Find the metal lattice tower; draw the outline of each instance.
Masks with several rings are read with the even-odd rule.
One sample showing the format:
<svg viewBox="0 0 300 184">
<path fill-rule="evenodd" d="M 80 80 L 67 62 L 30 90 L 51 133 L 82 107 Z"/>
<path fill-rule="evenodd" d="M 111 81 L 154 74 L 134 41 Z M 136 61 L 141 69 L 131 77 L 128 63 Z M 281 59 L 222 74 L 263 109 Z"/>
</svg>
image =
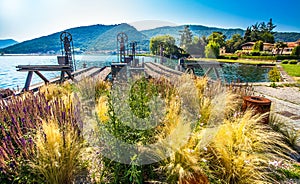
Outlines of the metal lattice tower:
<svg viewBox="0 0 300 184">
<path fill-rule="evenodd" d="M 118 59 L 120 63 L 125 63 L 126 49 L 128 40 L 128 36 L 123 32 L 122 32 L 118 34 L 117 37 L 117 43 L 118 55 Z"/>
</svg>

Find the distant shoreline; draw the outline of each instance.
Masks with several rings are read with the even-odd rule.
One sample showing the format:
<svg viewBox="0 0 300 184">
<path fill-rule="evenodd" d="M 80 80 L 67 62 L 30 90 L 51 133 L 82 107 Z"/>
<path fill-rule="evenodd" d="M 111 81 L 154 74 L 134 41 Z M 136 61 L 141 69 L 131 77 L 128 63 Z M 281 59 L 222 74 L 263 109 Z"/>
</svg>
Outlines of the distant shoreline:
<svg viewBox="0 0 300 184">
<path fill-rule="evenodd" d="M 2 54 L 4 55 L 0 55 L 0 57 L 3 56 L 59 56 L 62 54 Z M 76 56 L 81 55 L 88 55 L 92 56 L 103 55 L 116 55 L 116 54 L 100 53 L 84 53 L 80 54 L 75 54 L 75 56 L 78 55 Z"/>
<path fill-rule="evenodd" d="M 0 55 L 1 56 L 57 56 L 54 54 L 2 54 L 4 55 Z"/>
</svg>

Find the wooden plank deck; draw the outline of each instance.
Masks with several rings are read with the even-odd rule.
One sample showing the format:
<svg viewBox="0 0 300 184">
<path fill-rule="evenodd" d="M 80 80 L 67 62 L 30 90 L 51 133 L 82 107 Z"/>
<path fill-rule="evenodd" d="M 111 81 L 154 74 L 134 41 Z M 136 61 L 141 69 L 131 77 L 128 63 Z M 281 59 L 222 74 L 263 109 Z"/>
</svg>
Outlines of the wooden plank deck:
<svg viewBox="0 0 300 184">
<path fill-rule="evenodd" d="M 97 67 L 89 67 L 91 68 L 86 68 L 80 69 L 74 72 L 72 72 L 72 74 L 74 77 L 74 82 L 79 81 L 85 78 L 86 77 L 96 77 L 100 79 L 100 80 L 104 80 L 107 78 L 111 71 L 111 68 L 109 67 L 105 67 L 101 68 Z M 29 90 L 36 91 L 42 86 L 46 84 L 44 82 L 40 82 L 32 85 L 29 88 Z M 49 79 L 49 83 L 57 83 L 60 81 L 60 77 L 57 77 Z M 70 78 L 68 81 L 72 81 Z M 19 93 L 21 92 L 16 92 Z"/>
<path fill-rule="evenodd" d="M 184 73 L 183 72 L 177 71 L 170 68 L 157 63 L 150 62 L 146 62 L 148 63 L 145 63 L 145 70 L 147 74 L 151 76 L 156 78 L 163 77 L 164 77 L 170 80 L 175 80 L 180 76 Z"/>
</svg>

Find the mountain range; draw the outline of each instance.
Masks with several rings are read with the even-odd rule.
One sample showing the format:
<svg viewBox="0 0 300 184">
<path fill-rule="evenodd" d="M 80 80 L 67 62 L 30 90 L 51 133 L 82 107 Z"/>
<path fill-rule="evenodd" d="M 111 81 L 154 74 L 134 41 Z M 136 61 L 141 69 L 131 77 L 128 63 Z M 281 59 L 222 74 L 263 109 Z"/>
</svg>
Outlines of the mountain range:
<svg viewBox="0 0 300 184">
<path fill-rule="evenodd" d="M 18 43 L 18 42 L 12 39 L 4 39 L 0 40 L 0 49 L 3 48 L 13 45 Z"/>
<path fill-rule="evenodd" d="M 128 38 L 128 43 L 135 41 L 138 45 L 137 50 L 149 51 L 149 45 L 151 37 L 168 34 L 174 37 L 178 41 L 180 36 L 179 31 L 184 29 L 184 25 L 176 26 L 167 26 L 151 29 L 138 31 L 134 26 L 125 23 L 112 25 L 100 25 L 102 24 L 88 26 L 84 26 L 63 30 L 72 34 L 74 49 L 77 53 L 92 52 L 115 52 L 117 49 L 117 37 L 118 33 L 123 32 L 127 34 Z M 11 54 L 56 54 L 60 53 L 61 45 L 60 36 L 61 32 L 57 32 L 49 35 L 19 43 L 0 49 L 0 53 Z M 225 35 L 227 39 L 230 39 L 232 35 L 237 34 L 244 35 L 245 30 L 237 28 L 235 29 L 229 29 L 210 27 L 199 25 L 189 25 L 194 37 L 195 35 L 200 37 L 209 35 L 216 31 L 221 32 Z M 295 41 L 300 39 L 300 33 L 288 33 L 276 32 L 274 35 L 276 41 Z"/>
</svg>

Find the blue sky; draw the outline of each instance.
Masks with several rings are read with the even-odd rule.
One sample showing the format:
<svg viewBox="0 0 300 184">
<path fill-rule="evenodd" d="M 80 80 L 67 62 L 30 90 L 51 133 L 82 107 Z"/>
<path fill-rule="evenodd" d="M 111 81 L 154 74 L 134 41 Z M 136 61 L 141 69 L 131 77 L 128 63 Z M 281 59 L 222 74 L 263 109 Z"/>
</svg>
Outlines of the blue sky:
<svg viewBox="0 0 300 184">
<path fill-rule="evenodd" d="M 277 26 L 276 31 L 295 32 L 300 32 L 300 22 L 299 18 L 300 0 L 275 0 L 271 1 L 263 0 L 249 0 L 245 1 L 241 0 L 176 0 L 88 0 L 0 0 L 0 39 L 12 38 L 18 41 L 22 41 L 46 35 L 66 29 L 80 26 L 98 24 L 109 24 L 128 23 L 145 20 L 160 20 L 172 22 L 178 25 L 185 24 L 194 24 L 218 27 L 231 28 L 241 28 L 246 29 L 246 27 L 262 21 L 267 22 L 273 17 L 273 21 Z"/>
</svg>

